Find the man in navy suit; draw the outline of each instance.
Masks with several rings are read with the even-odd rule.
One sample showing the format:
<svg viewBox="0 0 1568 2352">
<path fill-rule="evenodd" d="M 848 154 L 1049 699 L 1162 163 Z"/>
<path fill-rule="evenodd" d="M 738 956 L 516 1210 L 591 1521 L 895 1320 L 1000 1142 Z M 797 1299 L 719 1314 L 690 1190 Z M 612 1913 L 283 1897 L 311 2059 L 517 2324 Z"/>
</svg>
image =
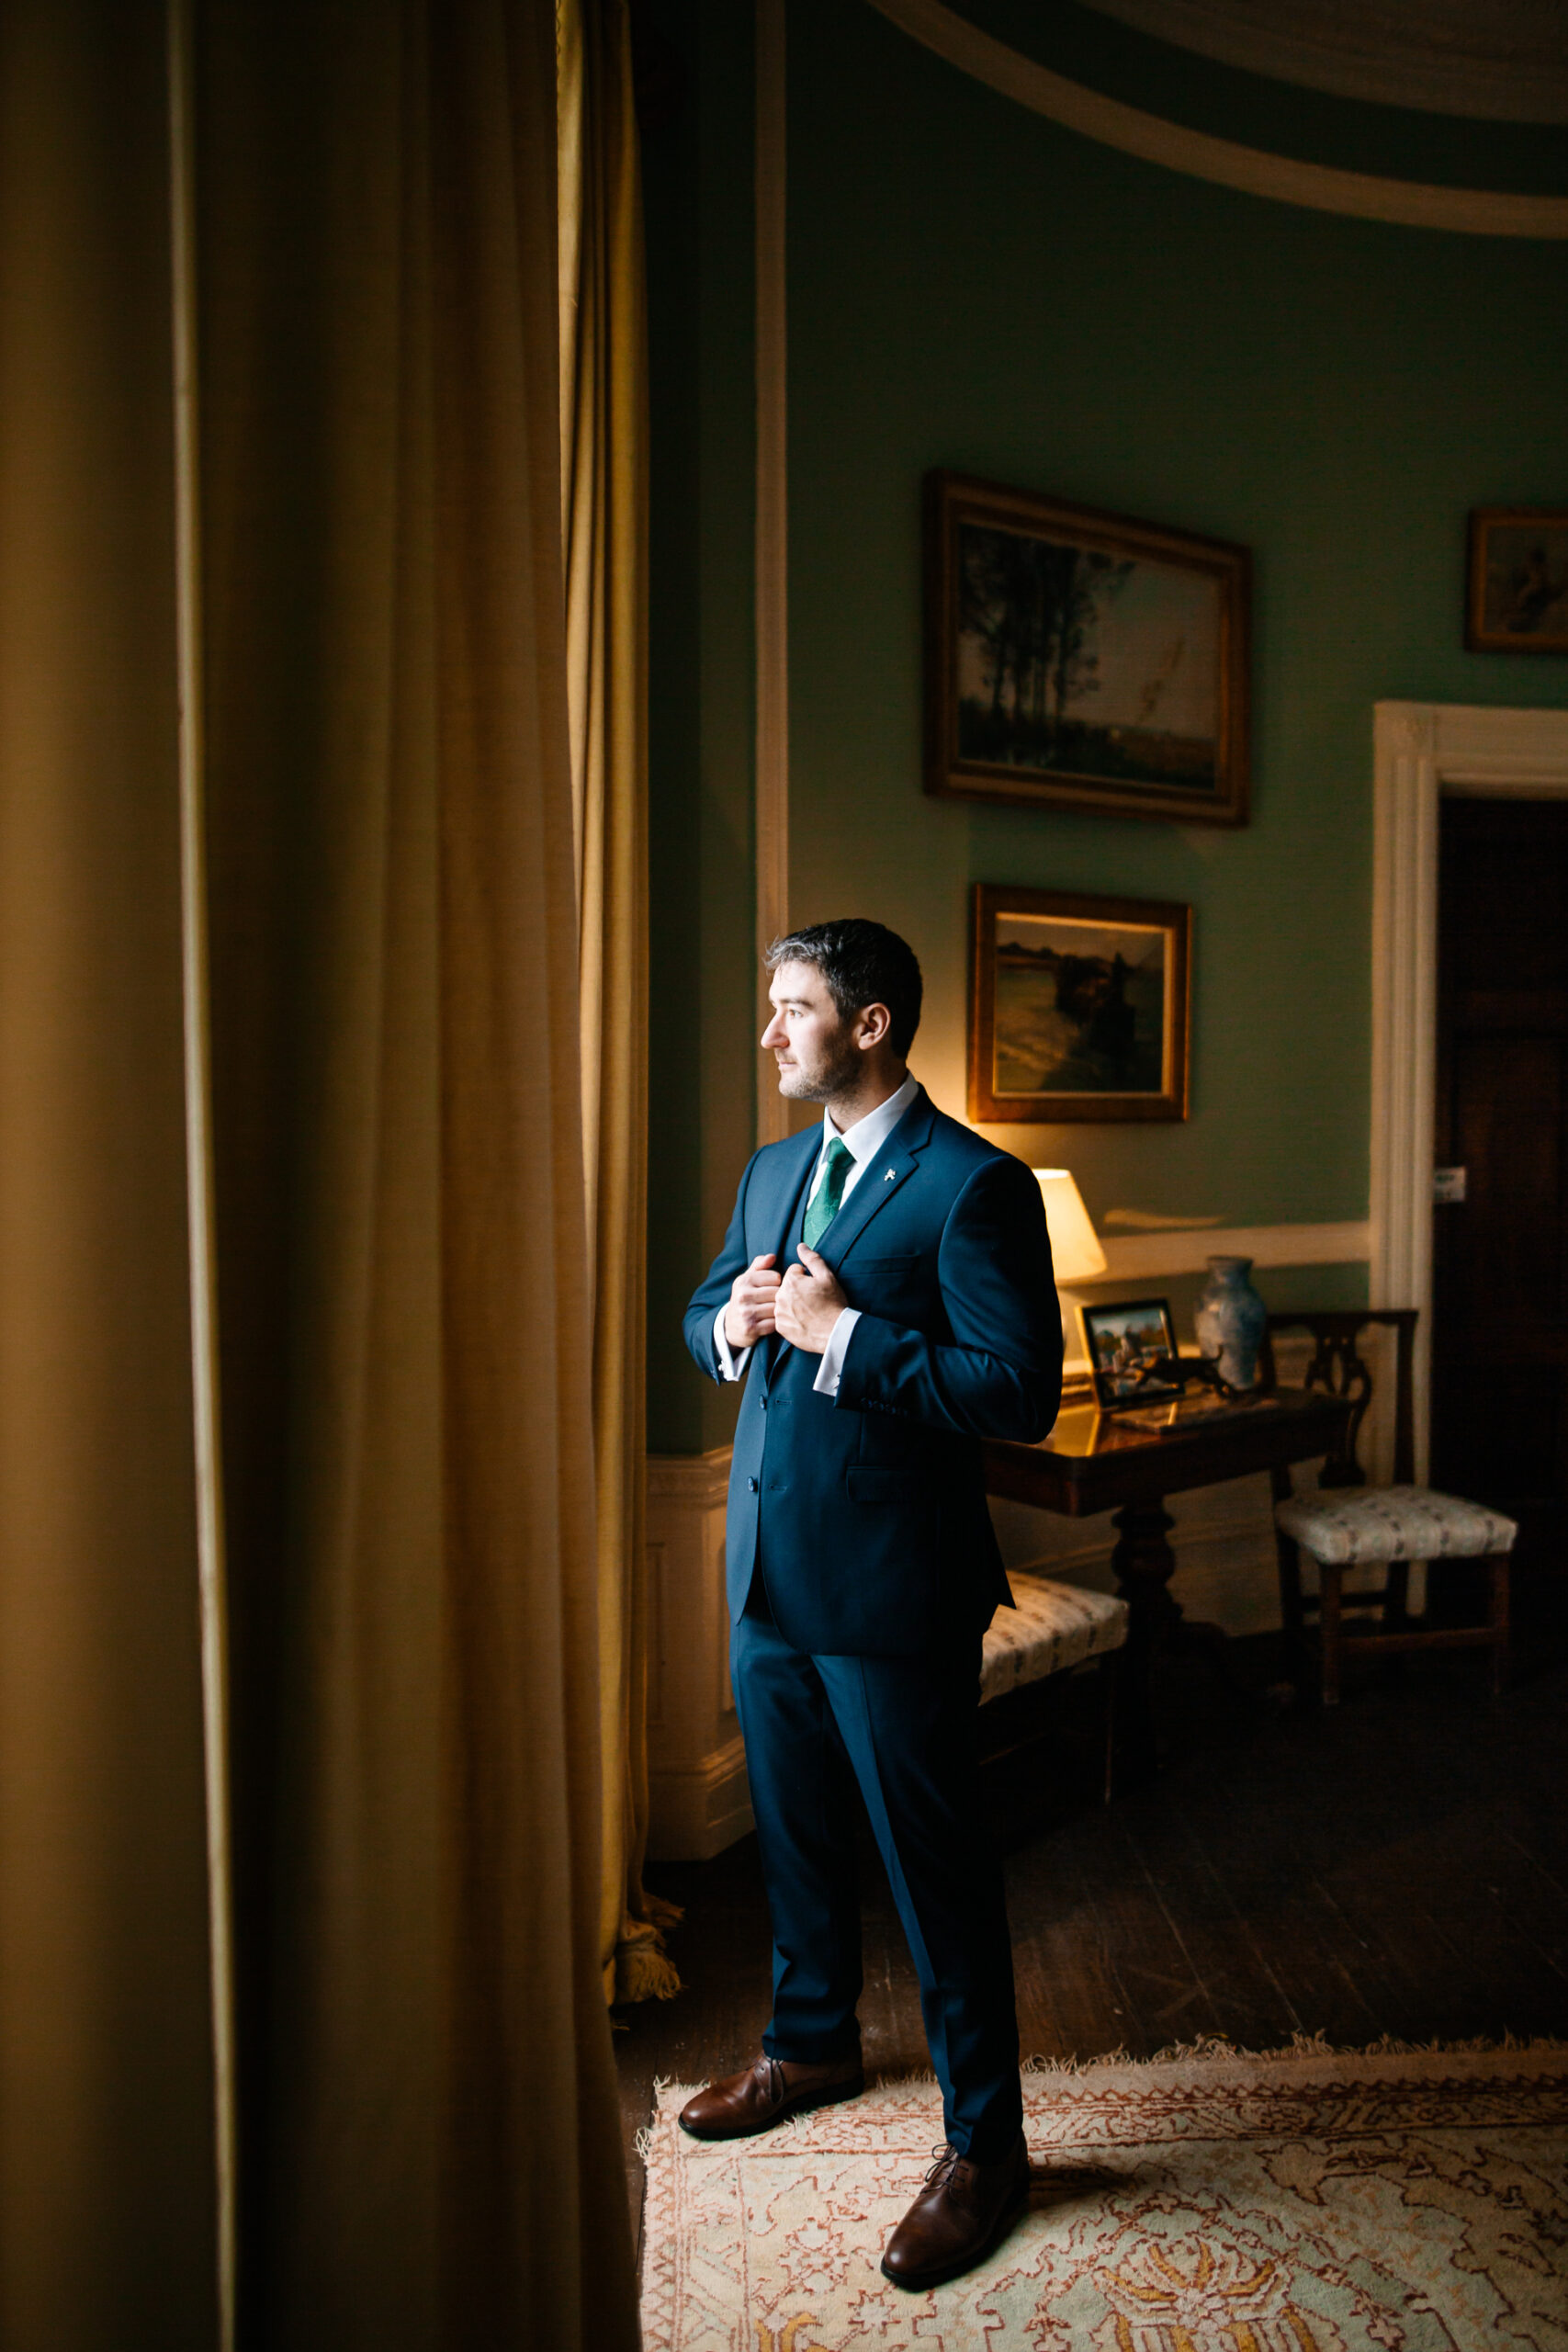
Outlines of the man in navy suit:
<svg viewBox="0 0 1568 2352">
<path fill-rule="evenodd" d="M 1010 1599 L 985 1501 L 981 1439 L 1042 1439 L 1060 1401 L 1061 1329 L 1042 1197 L 1029 1169 L 936 1110 L 906 1067 L 922 995 L 917 958 L 897 933 L 858 918 L 821 924 L 775 943 L 768 954 L 773 1016 L 763 1035 L 785 1097 L 823 1104 L 821 1125 L 756 1152 L 745 1170 L 726 1241 L 685 1315 L 685 1339 L 700 1368 L 719 1381 L 744 1379 L 729 1489 L 727 1550 L 733 1671 L 774 1939 L 774 2010 L 756 2064 L 694 2097 L 681 2123 L 701 2138 L 738 2137 L 863 2088 L 856 2004 L 862 1982 L 852 1799 L 859 1783 L 919 1973 L 927 2036 L 943 2098 L 946 2149 L 884 2253 L 883 2270 L 897 2283 L 921 2289 L 970 2267 L 1000 2239 L 1027 2193 L 1011 1958 L 999 1868 L 978 1799 L 975 1758 L 981 1643 L 994 1609 Z"/>
</svg>

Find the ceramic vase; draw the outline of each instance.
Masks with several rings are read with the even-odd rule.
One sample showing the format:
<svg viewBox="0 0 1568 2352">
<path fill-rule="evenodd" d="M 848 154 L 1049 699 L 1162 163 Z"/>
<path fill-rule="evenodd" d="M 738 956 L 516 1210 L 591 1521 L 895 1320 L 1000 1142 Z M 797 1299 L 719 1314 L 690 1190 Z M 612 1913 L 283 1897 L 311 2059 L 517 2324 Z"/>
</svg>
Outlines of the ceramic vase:
<svg viewBox="0 0 1568 2352">
<path fill-rule="evenodd" d="M 1267 1316 L 1266 1305 L 1247 1279 L 1253 1261 L 1246 1258 L 1213 1256 L 1208 1259 L 1209 1274 L 1195 1308 L 1195 1331 L 1201 1353 L 1218 1362 L 1221 1375 L 1230 1386 L 1245 1389 L 1258 1385 L 1258 1358 Z"/>
</svg>

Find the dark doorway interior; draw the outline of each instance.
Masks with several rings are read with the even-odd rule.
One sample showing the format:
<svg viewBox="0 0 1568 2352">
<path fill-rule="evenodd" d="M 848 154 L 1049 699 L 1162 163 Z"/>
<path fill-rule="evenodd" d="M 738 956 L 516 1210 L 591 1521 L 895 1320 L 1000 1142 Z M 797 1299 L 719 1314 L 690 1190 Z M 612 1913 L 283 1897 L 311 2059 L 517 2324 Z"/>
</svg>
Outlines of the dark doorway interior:
<svg viewBox="0 0 1568 2352">
<path fill-rule="evenodd" d="M 1560 1639 L 1568 1627 L 1563 1567 L 1568 1540 L 1568 802 L 1449 798 L 1441 806 L 1439 872 L 1437 1164 L 1462 1173 L 1462 1196 L 1435 1206 L 1431 1481 L 1438 1487 L 1494 1504 L 1520 1521 L 1512 1599 L 1517 1644 Z M 1439 1564 L 1428 1573 L 1431 1613 L 1444 1619 L 1480 1612 L 1479 1570 Z"/>
</svg>

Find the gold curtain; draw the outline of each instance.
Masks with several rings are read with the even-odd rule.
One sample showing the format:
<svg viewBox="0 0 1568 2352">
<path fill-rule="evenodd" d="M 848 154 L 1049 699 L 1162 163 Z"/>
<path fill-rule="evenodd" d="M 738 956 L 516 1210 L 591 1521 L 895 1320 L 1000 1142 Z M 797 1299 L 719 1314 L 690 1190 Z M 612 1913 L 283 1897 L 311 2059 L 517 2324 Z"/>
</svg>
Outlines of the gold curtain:
<svg viewBox="0 0 1568 2352">
<path fill-rule="evenodd" d="M 204 2352 L 215 2342 L 217 2264 L 181 1018 L 181 930 L 166 109 L 162 12 L 74 0 L 9 0 L 0 13 L 0 2340 L 9 2352 L 105 2352 L 109 2346 Z"/>
<path fill-rule="evenodd" d="M 660 1931 L 678 1913 L 646 1893 L 640 1881 L 648 1830 L 646 1573 L 644 1569 L 647 1076 L 647 379 L 641 206 L 628 9 L 625 0 L 558 0 L 560 401 L 569 698 L 579 926 L 582 1101 L 592 1342 L 604 1821 L 600 1946 L 607 1999 L 635 2000 L 680 1989 Z"/>
<path fill-rule="evenodd" d="M 637 2342 L 626 2194 L 603 1970 L 594 1369 L 584 1213 L 580 944 L 562 557 L 554 0 L 193 0 L 201 695 L 237 1930 L 242 2344 L 248 2352 L 467 2352 L 479 2343 L 615 2352 Z M 9 2352 L 220 2343 L 183 1092 L 169 86 L 164 0 L 21 0 L 0 15 L 0 2332 Z"/>
<path fill-rule="evenodd" d="M 508 2341 L 609 2346 L 636 2340 L 628 2219 L 600 1967 L 600 1744 L 592 1401 L 581 1100 L 578 937 L 560 530 L 555 17 L 550 0 L 200 1 L 204 432 L 217 1186 L 232 1586 L 245 2198 L 241 2298 L 259 2341 L 298 2351 Z"/>
</svg>

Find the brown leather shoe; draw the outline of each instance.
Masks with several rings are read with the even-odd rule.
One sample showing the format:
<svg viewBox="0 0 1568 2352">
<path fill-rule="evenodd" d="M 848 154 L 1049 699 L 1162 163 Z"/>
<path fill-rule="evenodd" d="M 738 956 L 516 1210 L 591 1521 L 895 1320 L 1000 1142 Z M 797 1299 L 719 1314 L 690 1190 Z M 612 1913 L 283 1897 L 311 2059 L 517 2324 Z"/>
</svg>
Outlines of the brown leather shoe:
<svg viewBox="0 0 1568 2352">
<path fill-rule="evenodd" d="M 701 2139 L 726 2139 L 760 2133 L 789 2116 L 858 2096 L 865 2083 L 859 2054 L 822 2064 L 783 2062 L 761 2055 L 750 2069 L 710 2085 L 688 2102 L 678 2118 L 682 2129 Z"/>
<path fill-rule="evenodd" d="M 975 2267 L 1001 2239 L 1027 2200 L 1031 2177 L 1026 2148 L 1022 2133 L 1008 2157 L 989 2164 L 973 2162 L 948 2145 L 939 2152 L 924 2188 L 890 2238 L 881 2266 L 883 2273 L 899 2287 L 920 2290 L 941 2283 Z"/>
</svg>

